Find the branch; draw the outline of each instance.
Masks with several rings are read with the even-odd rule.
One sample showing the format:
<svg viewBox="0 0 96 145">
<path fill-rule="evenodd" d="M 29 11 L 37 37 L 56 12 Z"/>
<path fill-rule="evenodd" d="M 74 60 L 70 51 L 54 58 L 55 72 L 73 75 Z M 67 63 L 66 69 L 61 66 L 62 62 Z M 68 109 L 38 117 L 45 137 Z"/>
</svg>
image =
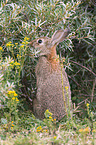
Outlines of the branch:
<svg viewBox="0 0 96 145">
<path fill-rule="evenodd" d="M 93 71 L 82 65 L 78 63 L 71 60 L 70 59 L 71 62 L 80 66 L 83 68 L 84 68 L 94 75 L 96 78 L 96 75 Z"/>
<path fill-rule="evenodd" d="M 94 82 L 93 80 L 93 85 L 91 97 L 91 103 L 93 100 L 94 96 L 94 92 L 96 84 L 96 76 Z"/>
</svg>

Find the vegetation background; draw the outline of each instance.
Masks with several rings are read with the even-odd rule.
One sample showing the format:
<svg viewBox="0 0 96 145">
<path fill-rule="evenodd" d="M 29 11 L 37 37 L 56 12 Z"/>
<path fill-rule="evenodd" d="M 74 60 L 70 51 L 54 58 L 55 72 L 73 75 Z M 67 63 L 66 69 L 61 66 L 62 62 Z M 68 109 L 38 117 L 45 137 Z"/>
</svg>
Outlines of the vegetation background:
<svg viewBox="0 0 96 145">
<path fill-rule="evenodd" d="M 96 4 L 94 0 L 81 0 L 83 1 L 75 0 L 66 0 L 62 1 L 58 0 L 42 0 L 32 0 L 34 1 L 26 0 L 1 0 L 0 5 L 0 126 L 0 138 L 2 144 L 42 144 L 74 144 L 74 138 L 76 142 L 75 143 L 82 144 L 95 144 L 96 122 L 96 87 L 96 36 Z M 72 94 L 72 100 L 74 108 L 74 111 L 70 113 L 71 115 L 60 122 L 53 120 L 52 115 L 49 111 L 45 112 L 45 120 L 41 121 L 35 118 L 32 114 L 32 100 L 36 94 L 36 85 L 35 70 L 35 66 L 38 60 L 37 56 L 38 52 L 30 48 L 29 42 L 34 39 L 41 36 L 46 36 L 51 37 L 54 32 L 59 29 L 64 29 L 66 28 L 69 27 L 71 32 L 70 33 L 65 41 L 59 44 L 57 48 L 57 52 L 60 58 L 63 58 L 64 62 L 64 67 L 66 70 L 70 83 Z"/>
</svg>

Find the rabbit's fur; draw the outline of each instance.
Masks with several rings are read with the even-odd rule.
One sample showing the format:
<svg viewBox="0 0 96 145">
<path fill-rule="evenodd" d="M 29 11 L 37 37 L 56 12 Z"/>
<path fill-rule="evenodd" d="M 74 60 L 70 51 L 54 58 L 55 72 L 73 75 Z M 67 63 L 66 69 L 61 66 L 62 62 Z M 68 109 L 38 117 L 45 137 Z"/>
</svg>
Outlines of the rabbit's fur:
<svg viewBox="0 0 96 145">
<path fill-rule="evenodd" d="M 53 118 L 57 119 L 58 120 L 62 119 L 66 114 L 65 110 L 63 97 L 62 90 L 61 70 L 61 68 L 58 57 L 56 53 L 56 47 L 59 43 L 63 41 L 69 33 L 69 31 L 68 29 L 62 30 L 62 29 L 57 31 L 53 34 L 52 38 L 44 37 L 39 38 L 34 40 L 31 42 L 31 46 L 32 46 L 39 51 L 40 51 L 39 56 L 39 60 L 36 66 L 36 72 L 35 70 L 37 81 L 37 94 L 33 101 L 33 112 L 37 118 L 42 119 L 44 118 L 44 113 L 46 110 L 47 109 L 53 114 Z M 66 103 L 68 108 L 68 99 L 70 102 L 71 105 L 71 94 L 70 87 L 66 72 L 65 73 L 64 67 L 62 71 L 63 76 L 64 92 Z M 65 86 L 66 87 L 68 87 L 68 91 L 66 92 Z M 69 100 L 68 98 L 69 96 Z"/>
</svg>

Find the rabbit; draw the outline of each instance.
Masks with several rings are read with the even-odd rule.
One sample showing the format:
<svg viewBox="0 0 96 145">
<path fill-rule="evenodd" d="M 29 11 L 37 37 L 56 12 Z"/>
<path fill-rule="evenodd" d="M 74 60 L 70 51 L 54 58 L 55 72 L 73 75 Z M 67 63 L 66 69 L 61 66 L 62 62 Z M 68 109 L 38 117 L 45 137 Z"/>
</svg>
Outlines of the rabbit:
<svg viewBox="0 0 96 145">
<path fill-rule="evenodd" d="M 64 103 L 63 95 L 62 90 L 62 85 L 61 72 L 61 68 L 57 53 L 56 52 L 56 46 L 65 39 L 68 35 L 70 31 L 69 29 L 64 29 L 66 30 L 61 29 L 56 31 L 55 32 L 51 38 L 47 37 L 44 37 L 38 38 L 30 42 L 31 46 L 39 51 L 38 57 L 39 57 L 35 70 L 37 82 L 36 81 L 37 88 L 37 92 L 36 96 L 33 101 L 33 113 L 37 118 L 42 120 L 44 117 L 44 112 L 48 109 L 52 114 L 54 119 L 61 120 L 66 114 Z M 62 71 L 63 76 L 63 80 L 64 88 L 65 100 L 68 108 L 68 99 L 71 105 L 71 92 L 69 83 L 67 75 L 64 69 L 64 67 Z M 65 86 L 66 87 L 68 88 L 68 91 L 66 92 Z"/>
</svg>

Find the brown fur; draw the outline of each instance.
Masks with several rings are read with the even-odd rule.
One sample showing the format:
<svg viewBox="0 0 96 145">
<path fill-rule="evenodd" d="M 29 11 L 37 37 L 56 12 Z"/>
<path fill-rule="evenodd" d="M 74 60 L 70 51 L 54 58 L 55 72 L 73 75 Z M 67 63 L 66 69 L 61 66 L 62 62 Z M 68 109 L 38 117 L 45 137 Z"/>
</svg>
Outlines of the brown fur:
<svg viewBox="0 0 96 145">
<path fill-rule="evenodd" d="M 50 55 L 49 55 L 47 60 L 50 62 L 52 69 L 53 70 L 57 70 L 59 65 L 59 61 L 58 57 L 56 53 L 56 46 L 53 46 L 51 49 Z"/>
</svg>

